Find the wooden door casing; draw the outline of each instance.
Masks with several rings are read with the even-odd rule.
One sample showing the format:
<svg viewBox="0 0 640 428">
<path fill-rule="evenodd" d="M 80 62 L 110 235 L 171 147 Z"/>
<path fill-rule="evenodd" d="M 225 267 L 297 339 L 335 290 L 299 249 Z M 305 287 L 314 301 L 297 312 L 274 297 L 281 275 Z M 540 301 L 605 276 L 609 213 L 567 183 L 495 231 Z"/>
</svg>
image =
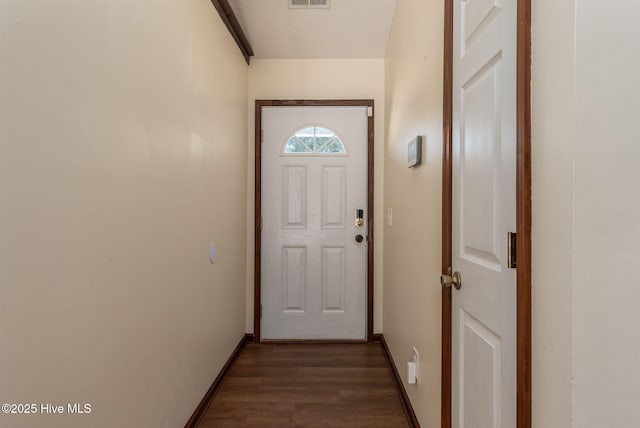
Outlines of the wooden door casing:
<svg viewBox="0 0 640 428">
<path fill-rule="evenodd" d="M 517 0 L 517 75 L 516 102 L 516 136 L 517 148 L 516 187 L 517 255 L 517 332 L 516 336 L 517 392 L 517 428 L 530 428 L 532 423 L 531 406 L 531 316 L 532 312 L 531 289 L 531 86 L 531 0 Z M 442 257 L 441 272 L 445 274 L 452 261 L 452 146 L 453 92 L 453 0 L 444 1 L 443 119 L 443 169 L 442 192 Z M 441 428 L 451 428 L 451 383 L 452 339 L 451 334 L 452 312 L 452 288 L 442 288 L 441 389 Z"/>
</svg>

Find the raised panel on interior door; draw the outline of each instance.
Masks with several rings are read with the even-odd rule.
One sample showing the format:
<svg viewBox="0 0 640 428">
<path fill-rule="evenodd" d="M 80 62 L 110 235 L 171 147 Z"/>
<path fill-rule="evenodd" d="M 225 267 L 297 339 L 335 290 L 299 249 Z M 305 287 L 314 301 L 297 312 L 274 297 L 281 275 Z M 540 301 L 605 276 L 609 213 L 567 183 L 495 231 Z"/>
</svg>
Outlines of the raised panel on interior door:
<svg viewBox="0 0 640 428">
<path fill-rule="evenodd" d="M 282 210 L 283 228 L 288 229 L 302 229 L 306 228 L 307 204 L 307 166 L 285 166 L 282 168 L 283 186 L 283 197 Z"/>
<path fill-rule="evenodd" d="M 459 390 L 460 414 L 460 427 L 477 427 L 496 428 L 500 427 L 500 417 L 502 413 L 499 407 L 501 402 L 501 338 L 461 308 L 460 313 L 460 323 L 462 330 L 460 337 L 460 351 L 459 356 L 461 365 Z"/>
<path fill-rule="evenodd" d="M 322 171 L 322 227 L 326 229 L 337 228 L 345 228 L 346 183 L 346 166 L 323 166 Z"/>
<path fill-rule="evenodd" d="M 462 3 L 462 12 L 461 16 L 462 22 L 461 28 L 463 33 L 461 51 L 463 53 L 469 49 L 474 42 L 495 20 L 500 13 L 502 0 L 464 0 Z"/>
<path fill-rule="evenodd" d="M 460 243 L 461 257 L 481 264 L 494 270 L 501 270 L 500 255 L 501 241 L 497 234 L 499 222 L 501 154 L 501 133 L 500 72 L 500 56 L 497 56 L 484 67 L 468 82 L 461 89 L 460 163 L 460 216 Z"/>
<path fill-rule="evenodd" d="M 345 280 L 345 251 L 344 247 L 322 247 L 322 313 L 329 313 L 344 312 Z"/>
<path fill-rule="evenodd" d="M 306 272 L 307 260 L 306 247 L 285 246 L 282 250 L 282 282 L 281 280 L 283 311 L 285 313 L 306 313 L 306 299 L 307 277 Z"/>
</svg>

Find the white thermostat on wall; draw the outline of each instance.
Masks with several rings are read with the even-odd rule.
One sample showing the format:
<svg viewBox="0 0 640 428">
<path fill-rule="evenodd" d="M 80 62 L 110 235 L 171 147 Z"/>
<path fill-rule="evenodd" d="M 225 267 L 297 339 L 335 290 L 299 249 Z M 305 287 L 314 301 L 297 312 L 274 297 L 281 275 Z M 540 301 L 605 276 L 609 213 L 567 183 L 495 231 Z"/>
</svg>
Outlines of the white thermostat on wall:
<svg viewBox="0 0 640 428">
<path fill-rule="evenodd" d="M 408 147 L 408 168 L 414 167 L 420 164 L 422 159 L 422 146 L 423 136 L 418 136 L 409 142 Z"/>
</svg>

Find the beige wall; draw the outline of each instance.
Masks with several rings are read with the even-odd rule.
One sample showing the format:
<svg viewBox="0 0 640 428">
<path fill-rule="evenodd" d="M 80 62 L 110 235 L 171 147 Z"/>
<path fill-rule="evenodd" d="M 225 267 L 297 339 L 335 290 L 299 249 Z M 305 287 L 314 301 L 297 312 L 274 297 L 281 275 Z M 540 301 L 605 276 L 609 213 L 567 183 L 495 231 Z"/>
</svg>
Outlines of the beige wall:
<svg viewBox="0 0 640 428">
<path fill-rule="evenodd" d="M 420 370 L 417 385 L 404 384 L 422 427 L 435 427 L 440 425 L 440 386 L 441 288 L 439 282 L 441 255 L 441 190 L 442 138 L 443 6 L 441 1 L 403 1 L 398 2 L 386 59 L 386 120 L 387 138 L 385 148 L 385 194 L 384 209 L 393 208 L 393 226 L 385 224 L 384 273 L 384 318 L 383 331 L 401 376 L 406 378 L 406 362 L 411 360 L 412 346 L 416 347 L 420 354 Z M 417 135 L 425 136 L 422 165 L 413 169 L 407 169 L 407 143 Z"/>
<path fill-rule="evenodd" d="M 570 428 L 572 421 L 572 393 L 571 389 L 572 363 L 572 286 L 573 281 L 574 155 L 575 138 L 573 90 L 574 86 L 575 0 L 540 0 L 532 2 L 532 266 L 533 325 L 532 330 L 533 352 L 532 358 L 533 366 L 533 427 L 538 428 Z"/>
<path fill-rule="evenodd" d="M 640 351 L 640 279 L 636 271 L 640 249 L 640 148 L 637 125 L 640 111 L 640 81 L 640 59 L 638 52 L 640 4 L 627 0 L 611 4 L 594 0 L 576 0 L 575 111 L 574 246 L 573 323 L 573 418 L 575 428 L 620 427 L 638 427 L 638 398 L 640 394 L 640 371 L 637 364 Z"/>
<path fill-rule="evenodd" d="M 252 60 L 249 69 L 248 112 L 249 121 L 248 142 L 247 225 L 247 237 L 246 328 L 248 332 L 253 332 L 254 258 L 254 154 L 255 99 L 373 99 L 375 104 L 374 134 L 375 138 L 374 214 L 375 218 L 374 232 L 375 236 L 374 307 L 374 332 L 382 331 L 382 276 L 383 220 L 382 209 L 383 203 L 384 153 L 383 149 L 385 108 L 384 95 L 384 59 L 328 59 L 304 60 L 272 59 L 274 60 Z"/>
<path fill-rule="evenodd" d="M 5 0 L 0 3 L 0 401 L 4 403 L 91 403 L 93 413 L 84 416 L 0 415 L 1 427 L 182 427 L 244 333 L 245 288 L 246 136 L 247 66 L 208 0 L 122 1 L 37 1 Z M 207 261 L 210 241 L 217 241 L 220 255 L 214 266 Z"/>
<path fill-rule="evenodd" d="M 637 131 L 634 126 L 640 106 L 638 102 L 640 62 L 634 53 L 639 33 L 636 23 L 640 9 L 635 1 L 616 6 L 593 0 L 533 1 L 533 124 L 533 303 L 534 307 L 533 382 L 534 427 L 636 427 L 637 398 L 640 393 L 640 377 L 635 356 L 640 352 L 640 335 L 637 328 L 640 296 L 637 277 L 633 270 L 640 248 L 639 217 L 640 147 L 637 143 Z"/>
</svg>

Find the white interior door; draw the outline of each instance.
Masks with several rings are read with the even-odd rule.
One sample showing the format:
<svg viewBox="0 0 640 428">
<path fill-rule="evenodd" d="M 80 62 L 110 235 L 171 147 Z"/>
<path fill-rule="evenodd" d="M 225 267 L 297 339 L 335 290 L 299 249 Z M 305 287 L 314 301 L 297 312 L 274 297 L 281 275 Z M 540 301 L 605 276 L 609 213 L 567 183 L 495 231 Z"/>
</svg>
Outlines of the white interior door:
<svg viewBox="0 0 640 428">
<path fill-rule="evenodd" d="M 516 93 L 516 0 L 454 0 L 453 106 L 453 233 L 452 240 L 453 270 L 461 273 L 462 287 L 453 291 L 452 423 L 455 428 L 513 428 L 516 424 L 516 329 L 516 270 L 508 268 L 508 232 L 516 231 L 516 123 L 515 119 Z"/>
<path fill-rule="evenodd" d="M 262 197 L 261 300 L 262 306 L 261 339 L 366 339 L 366 224 L 356 225 L 356 211 L 360 210 L 366 220 L 367 194 L 367 107 L 262 107 L 263 136 L 262 151 Z M 362 242 L 355 241 L 358 234 L 364 238 Z"/>
</svg>

